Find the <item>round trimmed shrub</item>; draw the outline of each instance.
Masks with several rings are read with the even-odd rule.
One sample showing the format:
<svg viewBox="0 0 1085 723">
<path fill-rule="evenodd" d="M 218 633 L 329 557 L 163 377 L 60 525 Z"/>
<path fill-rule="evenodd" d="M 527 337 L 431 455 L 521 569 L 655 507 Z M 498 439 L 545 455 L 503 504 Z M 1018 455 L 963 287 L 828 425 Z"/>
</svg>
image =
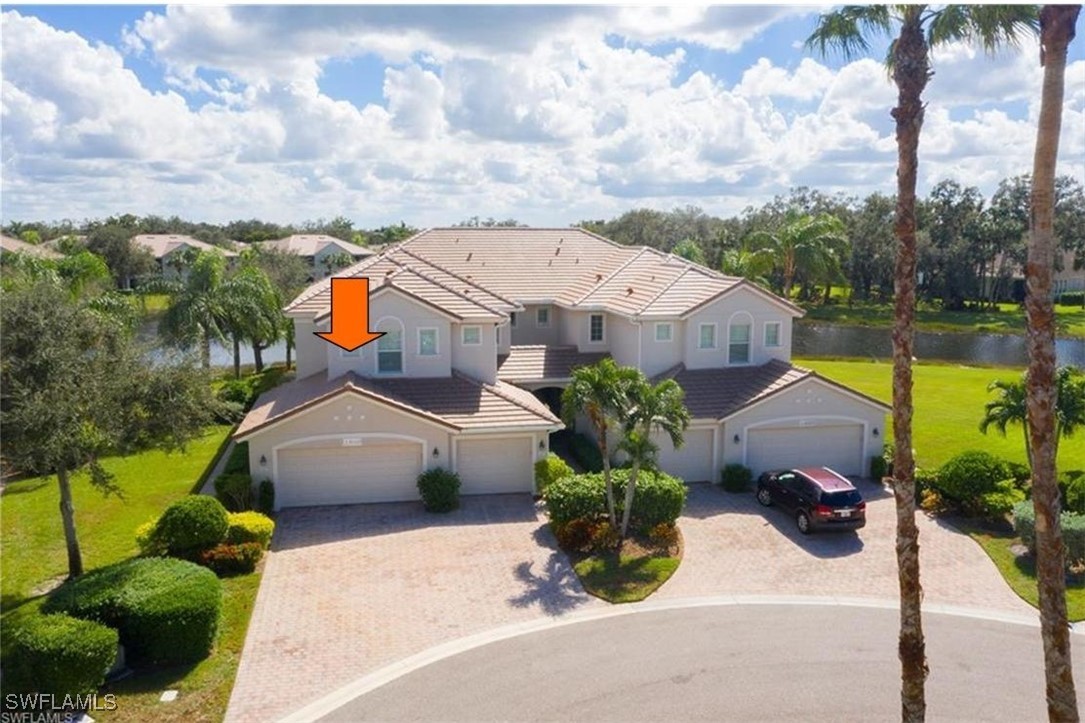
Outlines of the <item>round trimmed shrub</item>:
<svg viewBox="0 0 1085 723">
<path fill-rule="evenodd" d="M 257 496 L 256 507 L 258 511 L 266 515 L 271 515 L 275 509 L 275 492 L 274 483 L 269 479 L 262 479 L 257 486 Z"/>
<path fill-rule="evenodd" d="M 63 585 L 52 594 L 43 607 L 44 612 L 60 612 L 116 628 L 126 651 L 126 659 L 135 666 L 158 664 L 181 664 L 200 660 L 210 653 L 221 614 L 222 590 L 220 581 L 212 571 L 189 561 L 170 558 L 136 558 L 95 570 Z"/>
<path fill-rule="evenodd" d="M 246 543 L 257 543 L 263 551 L 268 549 L 275 527 L 274 521 L 266 515 L 252 511 L 229 513 L 228 518 L 228 529 L 225 540 L 227 544 L 236 545 Z"/>
<path fill-rule="evenodd" d="M 943 497 L 959 505 L 967 512 L 977 512 L 981 506 L 981 496 L 997 490 L 999 483 L 1010 477 L 1010 471 L 1003 460 L 985 451 L 971 450 L 957 455 L 944 464 L 938 471 L 937 480 L 934 484 Z"/>
<path fill-rule="evenodd" d="M 546 489 L 551 483 L 574 474 L 574 470 L 560 457 L 553 453 L 549 453 L 546 458 L 536 461 L 534 466 L 536 490 L 539 495 L 543 495 Z"/>
<path fill-rule="evenodd" d="M 200 553 L 198 559 L 199 564 L 207 567 L 221 577 L 250 573 L 254 571 L 257 564 L 263 555 L 263 549 L 258 542 L 243 542 L 238 544 L 222 544 Z"/>
<path fill-rule="evenodd" d="M 165 546 L 157 534 L 157 525 L 158 521 L 157 518 L 145 523 L 137 527 L 135 533 L 135 539 L 141 555 L 145 557 L 160 556 L 165 555 L 167 551 Z"/>
<path fill-rule="evenodd" d="M 461 483 L 458 475 L 443 468 L 434 468 L 424 472 L 417 478 L 417 484 L 425 509 L 430 512 L 441 513 L 451 512 L 459 507 L 459 492 Z"/>
<path fill-rule="evenodd" d="M 739 463 L 732 463 L 725 466 L 721 473 L 721 484 L 724 490 L 729 492 L 740 493 L 748 490 L 753 480 L 752 471 L 747 467 Z"/>
<path fill-rule="evenodd" d="M 177 556 L 190 556 L 202 550 L 211 548 L 223 541 L 228 531 L 228 512 L 217 499 L 204 495 L 191 495 L 171 504 L 163 513 L 158 522 L 155 534 L 166 548 L 169 554 Z"/>
<path fill-rule="evenodd" d="M 662 472 L 641 470 L 637 478 L 631 520 L 638 529 L 647 530 L 661 523 L 675 523 L 680 516 L 686 500 L 687 488 L 682 480 Z M 622 475 L 615 477 L 615 484 L 619 489 L 623 489 L 629 474 L 624 470 Z M 619 516 L 623 513 L 624 499 L 620 494 L 616 505 Z"/>
<path fill-rule="evenodd" d="M 879 481 L 887 476 L 889 465 L 884 456 L 880 455 L 871 456 L 870 463 L 870 477 L 874 480 Z"/>
<path fill-rule="evenodd" d="M 253 505 L 253 483 L 250 475 L 242 472 L 220 474 L 214 481 L 215 495 L 228 511 L 237 512 L 251 509 Z"/>
<path fill-rule="evenodd" d="M 118 631 L 97 622 L 79 619 L 61 614 L 48 615 L 32 615 L 22 619 L 12 631 L 4 671 L 5 692 L 35 692 L 54 695 L 59 699 L 65 696 L 83 696 L 96 692 L 117 657 Z"/>
<path fill-rule="evenodd" d="M 590 473 L 565 477 L 555 481 L 548 486 L 543 495 L 551 522 L 559 528 L 576 520 L 593 520 L 606 512 L 605 482 L 602 473 Z"/>
</svg>

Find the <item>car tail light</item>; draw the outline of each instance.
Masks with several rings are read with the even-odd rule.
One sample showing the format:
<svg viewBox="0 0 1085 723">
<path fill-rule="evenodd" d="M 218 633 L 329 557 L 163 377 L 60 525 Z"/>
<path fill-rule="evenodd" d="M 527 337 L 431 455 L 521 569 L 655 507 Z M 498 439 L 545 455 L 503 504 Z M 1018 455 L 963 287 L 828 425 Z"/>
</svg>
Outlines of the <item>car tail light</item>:
<svg viewBox="0 0 1085 723">
<path fill-rule="evenodd" d="M 865 501 L 857 504 L 857 509 L 861 511 L 865 511 L 866 507 L 866 505 Z"/>
<path fill-rule="evenodd" d="M 833 508 L 826 505 L 819 504 L 815 506 L 814 511 L 815 515 L 822 516 L 833 516 Z"/>
</svg>

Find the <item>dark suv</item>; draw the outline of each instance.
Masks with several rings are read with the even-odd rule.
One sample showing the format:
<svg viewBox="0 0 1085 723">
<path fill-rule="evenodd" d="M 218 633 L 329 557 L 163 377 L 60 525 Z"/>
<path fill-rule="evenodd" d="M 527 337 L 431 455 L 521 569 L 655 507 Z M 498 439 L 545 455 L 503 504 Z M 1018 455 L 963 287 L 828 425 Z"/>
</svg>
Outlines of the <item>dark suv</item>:
<svg viewBox="0 0 1085 723">
<path fill-rule="evenodd" d="M 826 467 L 766 472 L 759 477 L 756 497 L 763 506 L 778 505 L 794 515 L 799 531 L 804 534 L 820 529 L 859 529 L 865 526 L 865 513 L 866 505 L 857 489 L 847 479 Z"/>
</svg>

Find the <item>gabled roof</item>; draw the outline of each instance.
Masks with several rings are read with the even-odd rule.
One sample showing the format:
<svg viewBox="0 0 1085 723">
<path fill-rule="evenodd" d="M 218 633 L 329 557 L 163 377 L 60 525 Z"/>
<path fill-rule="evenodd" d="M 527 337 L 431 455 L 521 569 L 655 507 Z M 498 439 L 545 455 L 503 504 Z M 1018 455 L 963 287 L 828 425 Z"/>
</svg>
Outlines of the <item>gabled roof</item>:
<svg viewBox="0 0 1085 723">
<path fill-rule="evenodd" d="M 29 255 L 44 259 L 58 259 L 63 258 L 63 254 L 57 252 L 47 247 L 28 243 L 16 238 L 4 235 L 0 235 L 0 249 L 6 253 L 20 253 Z"/>
<path fill-rule="evenodd" d="M 296 234 L 280 239 L 258 242 L 261 246 L 277 249 L 284 252 L 293 253 L 304 256 L 314 256 L 329 245 L 335 245 L 340 252 L 359 258 L 374 255 L 373 250 L 324 234 Z"/>
<path fill-rule="evenodd" d="M 534 383 L 546 381 L 562 381 L 571 378 L 572 370 L 578 367 L 591 365 L 610 355 L 609 353 L 579 352 L 575 346 L 522 345 L 510 347 L 510 354 L 498 356 L 498 379 L 512 383 Z"/>
<path fill-rule="evenodd" d="M 132 237 L 131 242 L 149 251 L 155 258 L 159 259 L 181 247 L 186 246 L 201 251 L 217 251 L 228 257 L 238 256 L 235 252 L 209 244 L 186 235 L 172 234 L 140 234 Z"/>
<path fill-rule="evenodd" d="M 567 308 L 608 311 L 631 319 L 680 317 L 736 289 L 750 289 L 795 315 L 802 315 L 801 309 L 737 277 L 730 277 L 672 255 L 647 247 L 623 246 L 579 228 L 453 228 L 428 229 L 405 241 L 340 272 L 336 276 L 367 276 L 372 280 L 389 269 L 381 263 L 406 267 L 504 315 L 527 303 L 553 303 Z M 291 314 L 316 317 L 326 313 L 330 304 L 326 279 L 311 286 L 286 308 Z"/>
<path fill-rule="evenodd" d="M 804 381 L 817 380 L 888 412 L 891 408 L 882 402 L 817 374 L 811 370 L 795 366 L 780 360 L 773 360 L 759 366 L 688 370 L 682 363 L 658 376 L 656 380 L 668 378 L 676 381 L 685 393 L 685 403 L 692 418 L 724 420 L 754 404 L 761 402 Z"/>
<path fill-rule="evenodd" d="M 562 424 L 545 405 L 528 392 L 501 381 L 494 384 L 488 384 L 454 371 L 451 377 L 376 379 L 362 377 L 351 373 L 329 380 L 322 373 L 276 387 L 260 397 L 233 434 L 236 439 L 243 439 L 268 426 L 276 424 L 344 394 L 353 394 L 388 406 L 456 431 L 464 432 L 499 428 L 552 427 Z"/>
</svg>

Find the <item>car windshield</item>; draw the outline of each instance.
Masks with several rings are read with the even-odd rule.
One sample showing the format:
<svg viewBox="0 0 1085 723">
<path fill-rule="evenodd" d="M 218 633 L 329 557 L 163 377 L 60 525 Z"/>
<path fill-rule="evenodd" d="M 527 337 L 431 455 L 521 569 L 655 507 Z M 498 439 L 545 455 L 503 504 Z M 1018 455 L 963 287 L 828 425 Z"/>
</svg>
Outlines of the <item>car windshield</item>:
<svg viewBox="0 0 1085 723">
<path fill-rule="evenodd" d="M 856 505 L 862 501 L 860 493 L 855 490 L 846 490 L 844 491 L 825 492 L 822 496 L 822 503 L 827 505 L 836 507 L 852 505 Z"/>
</svg>

